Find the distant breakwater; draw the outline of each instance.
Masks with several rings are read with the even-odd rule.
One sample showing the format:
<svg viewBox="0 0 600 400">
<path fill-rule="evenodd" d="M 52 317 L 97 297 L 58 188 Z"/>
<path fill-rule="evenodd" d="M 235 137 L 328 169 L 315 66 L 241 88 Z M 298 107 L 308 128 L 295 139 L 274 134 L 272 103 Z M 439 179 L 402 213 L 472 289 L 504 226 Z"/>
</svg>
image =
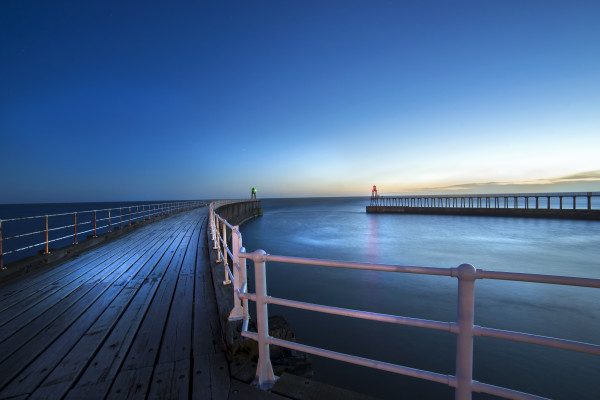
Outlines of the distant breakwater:
<svg viewBox="0 0 600 400">
<path fill-rule="evenodd" d="M 586 210 L 578 209 L 574 210 L 556 209 L 515 209 L 493 208 L 456 208 L 434 207 L 417 207 L 395 206 L 366 206 L 366 213 L 386 213 L 409 214 L 431 214 L 450 215 L 473 216 L 515 217 L 530 218 L 580 219 L 585 220 L 600 220 L 600 210 Z"/>
<path fill-rule="evenodd" d="M 514 217 L 531 218 L 573 219 L 588 220 L 600 220 L 600 192 L 564 192 L 562 193 L 533 193 L 499 194 L 447 195 L 417 196 L 372 196 L 370 204 L 366 208 L 366 213 L 434 214 L 472 216 Z"/>
</svg>

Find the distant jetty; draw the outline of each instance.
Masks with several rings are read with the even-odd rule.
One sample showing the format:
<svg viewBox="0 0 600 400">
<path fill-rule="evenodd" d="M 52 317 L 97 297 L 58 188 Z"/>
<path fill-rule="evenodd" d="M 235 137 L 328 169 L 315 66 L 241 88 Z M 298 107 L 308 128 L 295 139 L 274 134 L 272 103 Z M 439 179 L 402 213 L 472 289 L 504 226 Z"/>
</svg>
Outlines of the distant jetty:
<svg viewBox="0 0 600 400">
<path fill-rule="evenodd" d="M 431 214 L 477 216 L 544 218 L 595 220 L 600 220 L 600 192 L 560 192 L 556 193 L 522 193 L 500 194 L 436 195 L 386 196 L 372 195 L 370 205 L 365 208 L 367 213 Z"/>
</svg>

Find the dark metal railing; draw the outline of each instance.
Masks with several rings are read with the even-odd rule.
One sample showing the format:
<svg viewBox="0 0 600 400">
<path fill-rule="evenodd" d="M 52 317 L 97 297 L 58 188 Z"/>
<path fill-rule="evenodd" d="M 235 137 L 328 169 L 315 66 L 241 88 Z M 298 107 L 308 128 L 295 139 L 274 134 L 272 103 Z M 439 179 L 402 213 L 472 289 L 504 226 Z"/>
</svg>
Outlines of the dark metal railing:
<svg viewBox="0 0 600 400">
<path fill-rule="evenodd" d="M 417 195 L 379 196 L 375 195 L 371 197 L 370 206 L 383 207 L 429 207 L 452 208 L 509 208 L 540 209 L 544 207 L 548 209 L 566 209 L 565 199 L 572 199 L 572 209 L 577 209 L 577 200 L 585 199 L 584 206 L 578 209 L 600 209 L 600 205 L 594 205 L 591 199 L 600 197 L 600 192 L 556 192 L 554 193 L 515 193 L 493 194 L 463 194 Z"/>
<path fill-rule="evenodd" d="M 171 202 L 136 205 L 103 209 L 81 211 L 6 219 L 0 219 L 0 269 L 5 269 L 3 256 L 25 251 L 39 247 L 43 248 L 42 254 L 50 253 L 50 243 L 73 238 L 72 245 L 78 244 L 82 235 L 90 233 L 90 237 L 97 237 L 100 231 L 107 227 L 106 232 L 111 232 L 115 229 L 163 216 L 201 206 L 208 205 L 204 201 L 176 201 Z M 24 231 L 27 227 L 13 225 L 9 236 L 3 236 L 3 224 L 10 223 L 23 224 L 42 220 L 44 228 L 31 231 Z M 5 250 L 7 241 L 21 241 L 9 250 Z M 54 226 L 50 223 L 52 219 L 58 220 L 55 223 L 64 225 Z M 36 239 L 42 235 L 44 239 Z M 68 220 L 73 223 L 64 222 Z"/>
</svg>

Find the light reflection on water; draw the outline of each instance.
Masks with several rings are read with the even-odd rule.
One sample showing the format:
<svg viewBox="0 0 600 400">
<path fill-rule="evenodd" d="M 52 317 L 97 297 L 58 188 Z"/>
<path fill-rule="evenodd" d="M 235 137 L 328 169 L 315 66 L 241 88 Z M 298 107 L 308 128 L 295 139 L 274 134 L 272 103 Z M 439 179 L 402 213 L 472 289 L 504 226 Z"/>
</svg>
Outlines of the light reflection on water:
<svg viewBox="0 0 600 400">
<path fill-rule="evenodd" d="M 386 215 L 365 213 L 366 199 L 263 199 L 264 215 L 243 226 L 244 244 L 248 251 L 261 248 L 272 254 L 379 263 L 439 267 L 455 267 L 467 261 L 480 269 L 600 278 L 600 223 L 589 221 L 425 215 Z M 456 280 L 452 278 L 337 269 L 270 263 L 267 271 L 269 295 L 335 306 L 443 321 L 456 321 Z M 530 283 L 483 280 L 476 283 L 476 325 L 533 333 L 600 344 L 600 290 Z M 270 315 L 283 314 L 294 329 L 298 342 L 445 374 L 454 374 L 455 335 L 449 333 L 356 320 L 273 306 L 269 306 Z M 559 399 L 596 399 L 600 389 L 600 357 L 487 338 L 475 338 L 475 380 Z M 315 379 L 386 398 L 396 398 L 400 391 L 407 398 L 453 398 L 453 390 L 445 386 L 314 357 Z M 489 398 L 476 394 L 474 398 Z"/>
</svg>

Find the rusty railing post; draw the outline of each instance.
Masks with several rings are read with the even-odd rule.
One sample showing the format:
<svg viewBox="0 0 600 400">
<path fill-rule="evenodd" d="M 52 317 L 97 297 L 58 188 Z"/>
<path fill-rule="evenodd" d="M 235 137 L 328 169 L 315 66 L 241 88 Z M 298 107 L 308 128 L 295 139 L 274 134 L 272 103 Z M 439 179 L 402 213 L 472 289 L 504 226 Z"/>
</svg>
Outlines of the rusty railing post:
<svg viewBox="0 0 600 400">
<path fill-rule="evenodd" d="M 97 218 L 96 214 L 96 210 L 94 210 L 94 233 L 93 237 L 95 238 L 97 237 L 97 233 L 96 228 L 97 230 L 97 224 L 96 222 Z"/>
<path fill-rule="evenodd" d="M 3 259 L 2 238 L 2 220 L 0 220 L 0 270 L 4 270 Z"/>
<path fill-rule="evenodd" d="M 48 222 L 48 215 L 46 215 L 45 218 L 45 250 L 44 254 L 48 254 L 49 252 L 49 241 Z"/>
<path fill-rule="evenodd" d="M 77 212 L 74 212 L 74 239 L 73 243 L 74 245 L 78 243 L 77 240 Z"/>
</svg>

